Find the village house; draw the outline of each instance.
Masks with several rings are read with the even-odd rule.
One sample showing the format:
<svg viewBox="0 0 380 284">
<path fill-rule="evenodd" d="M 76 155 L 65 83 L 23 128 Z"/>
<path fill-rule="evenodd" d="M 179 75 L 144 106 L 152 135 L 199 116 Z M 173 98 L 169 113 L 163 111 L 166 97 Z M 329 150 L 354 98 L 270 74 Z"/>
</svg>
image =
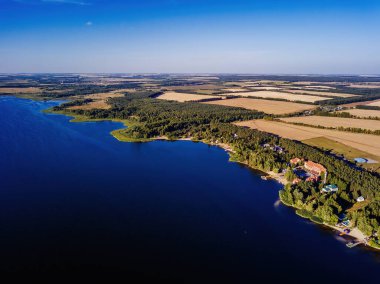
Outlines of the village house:
<svg viewBox="0 0 380 284">
<path fill-rule="evenodd" d="M 357 202 L 361 202 L 365 201 L 364 197 L 362 196 L 361 196 L 357 198 Z"/>
<path fill-rule="evenodd" d="M 306 161 L 304 165 L 305 169 L 307 169 L 309 171 L 313 174 L 320 176 L 324 173 L 326 174 L 327 173 L 327 169 L 322 165 L 314 162 L 312 161 Z"/>
<path fill-rule="evenodd" d="M 300 158 L 297 157 L 292 159 L 291 158 L 290 162 L 292 165 L 296 165 L 302 161 Z"/>
</svg>

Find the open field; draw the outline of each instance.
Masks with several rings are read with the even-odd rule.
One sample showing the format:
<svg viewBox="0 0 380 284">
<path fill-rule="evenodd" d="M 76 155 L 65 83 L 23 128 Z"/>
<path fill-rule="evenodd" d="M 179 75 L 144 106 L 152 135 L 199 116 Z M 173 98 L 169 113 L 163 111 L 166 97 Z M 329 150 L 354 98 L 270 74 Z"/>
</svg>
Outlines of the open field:
<svg viewBox="0 0 380 284">
<path fill-rule="evenodd" d="M 242 92 L 237 94 L 235 93 L 226 93 L 220 94 L 224 96 L 231 95 L 238 95 L 244 97 L 258 97 L 263 98 L 282 99 L 292 101 L 299 101 L 313 103 L 320 100 L 325 100 L 329 98 L 317 96 L 293 94 L 283 92 L 269 91 L 258 91 L 256 92 Z"/>
<path fill-rule="evenodd" d="M 380 84 L 378 83 L 365 83 L 359 84 L 355 83 L 357 84 L 350 84 L 349 86 L 352 88 L 361 88 L 372 89 L 376 89 L 380 88 Z"/>
<path fill-rule="evenodd" d="M 91 102 L 83 105 L 69 107 L 69 109 L 81 109 L 85 110 L 94 109 L 109 109 L 111 106 L 106 102 L 108 98 L 121 97 L 125 95 L 120 93 L 114 92 L 109 92 L 107 93 L 97 93 L 85 96 L 86 99 L 90 99 L 95 100 Z M 83 96 L 80 98 L 84 98 Z"/>
<path fill-rule="evenodd" d="M 351 114 L 352 115 L 363 118 L 373 117 L 377 117 L 380 118 L 380 110 L 376 110 L 358 109 L 348 109 L 350 110 L 345 110 L 340 112 L 347 112 Z"/>
<path fill-rule="evenodd" d="M 106 93 L 97 93 L 89 95 L 86 95 L 85 98 L 89 99 L 98 100 L 102 100 L 110 98 L 119 97 L 125 96 L 124 95 L 118 92 L 108 92 Z"/>
<path fill-rule="evenodd" d="M 361 164 L 362 167 L 368 169 L 375 170 L 379 172 L 380 169 L 380 157 L 360 150 L 336 141 L 334 141 L 325 137 L 318 137 L 315 138 L 304 140 L 302 142 L 309 145 L 323 149 L 323 150 L 331 152 L 337 155 L 343 155 L 347 159 L 353 161 L 355 158 L 360 157 L 373 160 L 379 162 L 379 163 Z"/>
<path fill-rule="evenodd" d="M 302 88 L 309 89 L 319 89 L 326 90 L 335 89 L 334 87 L 321 85 L 311 85 L 309 86 L 305 86 Z"/>
<path fill-rule="evenodd" d="M 203 95 L 199 95 L 188 93 L 183 93 L 168 91 L 170 92 L 165 92 L 165 93 L 157 97 L 157 99 L 167 100 L 171 100 L 181 102 L 193 101 L 197 101 L 205 99 L 222 98 L 219 96 Z"/>
<path fill-rule="evenodd" d="M 380 107 L 380 100 L 376 100 L 378 101 L 374 101 L 366 105 L 369 106 L 373 106 Z"/>
<path fill-rule="evenodd" d="M 352 127 L 353 128 L 358 128 L 370 130 L 380 130 L 380 120 L 369 120 L 365 119 L 345 118 L 339 117 L 317 116 L 303 116 L 301 117 L 294 117 L 282 118 L 280 119 L 286 122 L 297 123 L 301 123 L 316 126 L 331 127 L 336 128 L 341 127 L 348 128 Z"/>
<path fill-rule="evenodd" d="M 351 94 L 340 93 L 330 92 L 317 91 L 303 90 L 286 90 L 289 92 L 296 94 L 303 94 L 320 96 L 331 97 L 339 97 L 346 98 L 355 96 L 357 95 Z"/>
<path fill-rule="evenodd" d="M 252 121 L 237 122 L 236 125 L 249 127 L 255 129 L 266 132 L 271 133 L 290 139 L 301 141 L 314 138 L 324 137 L 362 151 L 380 157 L 380 136 L 364 134 L 345 132 L 335 130 L 321 129 L 303 126 L 293 125 L 274 121 L 262 120 L 250 120 Z"/>
<path fill-rule="evenodd" d="M 221 91 L 232 92 L 242 92 L 247 91 L 247 89 L 241 88 L 226 88 Z"/>
<path fill-rule="evenodd" d="M 170 91 L 179 90 L 190 91 L 205 90 L 218 90 L 223 88 L 223 86 L 221 86 L 213 84 L 203 84 L 199 85 L 194 85 L 176 86 L 163 86 L 163 88 Z"/>
<path fill-rule="evenodd" d="M 305 111 L 306 110 L 310 110 L 315 108 L 315 106 L 311 105 L 294 103 L 290 102 L 269 100 L 256 99 L 244 98 L 236 98 L 232 99 L 229 99 L 206 102 L 204 103 L 219 105 L 235 107 L 241 107 L 247 109 L 261 111 L 270 114 L 279 115 Z"/>
<path fill-rule="evenodd" d="M 68 108 L 71 109 L 80 109 L 84 110 L 97 109 L 109 109 L 111 106 L 105 102 L 107 101 L 105 100 L 98 100 L 79 106 L 73 106 Z"/>
<path fill-rule="evenodd" d="M 376 100 L 364 101 L 352 103 L 342 105 L 342 107 L 354 107 L 360 105 L 370 105 L 371 103 L 375 103 L 379 102 L 380 104 L 380 99 Z"/>
<path fill-rule="evenodd" d="M 21 94 L 19 93 L 28 94 L 33 94 L 38 93 L 42 91 L 41 89 L 36 87 L 18 88 L 10 88 L 6 87 L 8 88 L 0 88 L 0 93 L 9 94 Z"/>
<path fill-rule="evenodd" d="M 248 87 L 253 90 L 271 90 L 273 91 L 280 90 L 282 89 L 278 87 L 268 86 L 245 86 Z"/>
</svg>

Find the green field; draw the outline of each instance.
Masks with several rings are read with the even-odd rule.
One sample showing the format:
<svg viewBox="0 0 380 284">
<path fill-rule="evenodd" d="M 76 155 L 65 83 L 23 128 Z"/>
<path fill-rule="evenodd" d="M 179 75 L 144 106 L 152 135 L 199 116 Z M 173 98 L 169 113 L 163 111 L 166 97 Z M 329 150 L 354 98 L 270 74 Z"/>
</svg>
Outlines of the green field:
<svg viewBox="0 0 380 284">
<path fill-rule="evenodd" d="M 338 142 L 332 140 L 325 137 L 318 137 L 316 138 L 304 140 L 302 142 L 311 146 L 317 147 L 330 152 L 337 155 L 342 156 L 349 160 L 353 161 L 354 158 L 362 157 L 372 159 L 378 161 L 380 161 L 380 157 L 371 154 L 357 149 Z M 380 163 L 374 164 L 362 164 L 361 166 L 367 169 L 371 169 L 380 172 Z"/>
</svg>

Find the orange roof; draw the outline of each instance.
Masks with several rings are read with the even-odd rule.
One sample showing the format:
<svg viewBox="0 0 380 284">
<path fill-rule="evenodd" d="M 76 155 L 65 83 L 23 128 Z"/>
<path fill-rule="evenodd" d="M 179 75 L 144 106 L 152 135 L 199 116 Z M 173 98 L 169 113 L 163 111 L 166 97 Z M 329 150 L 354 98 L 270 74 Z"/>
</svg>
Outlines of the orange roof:
<svg viewBox="0 0 380 284">
<path fill-rule="evenodd" d="M 309 161 L 305 162 L 305 167 L 308 169 L 319 172 L 327 172 L 327 170 L 323 165 L 316 163 L 312 161 Z"/>
<path fill-rule="evenodd" d="M 295 164 L 299 163 L 299 162 L 302 160 L 298 158 L 294 158 L 290 160 L 290 163 Z"/>
<path fill-rule="evenodd" d="M 296 184 L 300 182 L 302 180 L 298 178 L 295 178 L 292 182 L 292 184 Z"/>
</svg>

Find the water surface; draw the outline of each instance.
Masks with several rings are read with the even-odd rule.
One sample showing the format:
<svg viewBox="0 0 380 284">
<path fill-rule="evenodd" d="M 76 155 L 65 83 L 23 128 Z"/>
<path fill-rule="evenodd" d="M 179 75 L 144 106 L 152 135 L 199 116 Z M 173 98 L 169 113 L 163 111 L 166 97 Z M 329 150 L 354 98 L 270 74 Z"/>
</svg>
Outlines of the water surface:
<svg viewBox="0 0 380 284">
<path fill-rule="evenodd" d="M 358 280 L 367 283 L 379 283 L 380 264 L 376 253 L 358 248 L 350 249 L 332 233 L 301 219 L 290 209 L 276 203 L 281 185 L 273 181 L 263 181 L 256 173 L 238 164 L 228 162 L 228 155 L 222 149 L 188 141 L 172 142 L 157 141 L 143 144 L 118 142 L 108 132 L 123 126 L 119 123 L 106 122 L 88 123 L 70 123 L 67 116 L 45 114 L 40 111 L 58 102 L 36 102 L 8 97 L 0 97 L 0 268 L 2 272 L 72 273 L 76 272 L 96 274 L 123 274 L 125 280 L 136 278 L 143 280 L 163 279 L 189 283 L 216 282 L 245 283 L 277 282 L 308 283 L 351 283 Z"/>
</svg>

